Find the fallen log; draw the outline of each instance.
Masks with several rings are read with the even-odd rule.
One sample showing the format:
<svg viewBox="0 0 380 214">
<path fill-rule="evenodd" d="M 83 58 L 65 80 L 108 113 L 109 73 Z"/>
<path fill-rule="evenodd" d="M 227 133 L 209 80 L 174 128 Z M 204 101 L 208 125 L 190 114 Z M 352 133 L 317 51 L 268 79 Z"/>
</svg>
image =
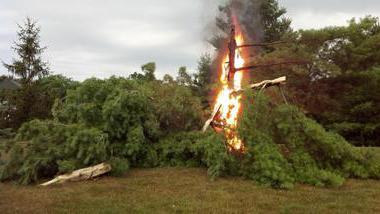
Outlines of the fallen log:
<svg viewBox="0 0 380 214">
<path fill-rule="evenodd" d="M 97 165 L 86 168 L 81 169 L 74 171 L 71 173 L 66 174 L 58 176 L 52 180 L 48 181 L 40 185 L 43 186 L 47 186 L 58 183 L 62 183 L 70 181 L 77 181 L 88 180 L 102 175 L 111 171 L 111 165 L 104 163 L 102 163 Z"/>
</svg>

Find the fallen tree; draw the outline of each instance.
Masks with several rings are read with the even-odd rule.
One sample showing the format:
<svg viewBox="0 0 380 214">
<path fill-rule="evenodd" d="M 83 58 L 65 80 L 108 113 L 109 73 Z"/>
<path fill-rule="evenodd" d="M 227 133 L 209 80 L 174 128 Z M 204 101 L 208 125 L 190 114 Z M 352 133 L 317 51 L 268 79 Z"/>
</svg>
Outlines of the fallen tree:
<svg viewBox="0 0 380 214">
<path fill-rule="evenodd" d="M 79 181 L 92 179 L 105 174 L 111 171 L 111 165 L 104 163 L 102 163 L 97 165 L 77 170 L 70 173 L 58 176 L 52 180 L 51 180 L 40 185 L 43 186 L 48 186 L 54 184 L 67 182 L 72 181 Z"/>
</svg>

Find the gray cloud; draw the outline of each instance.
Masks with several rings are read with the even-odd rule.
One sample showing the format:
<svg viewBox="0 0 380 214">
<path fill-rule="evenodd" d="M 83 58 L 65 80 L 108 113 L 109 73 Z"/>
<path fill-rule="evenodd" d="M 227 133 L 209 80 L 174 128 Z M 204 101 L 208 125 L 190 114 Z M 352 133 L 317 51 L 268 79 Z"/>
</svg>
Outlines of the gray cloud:
<svg viewBox="0 0 380 214">
<path fill-rule="evenodd" d="M 341 13 L 358 13 L 375 12 L 380 9 L 380 5 L 378 0 L 359 0 L 361 1 L 355 0 L 317 0 L 319 1 L 313 0 L 280 0 L 279 2 L 284 5 L 291 10 L 301 11 L 304 10 L 313 11 L 319 13 L 327 14 L 340 12 Z"/>
<path fill-rule="evenodd" d="M 187 66 L 192 70 L 196 70 L 196 61 L 202 52 L 211 50 L 205 41 L 217 10 L 217 5 L 224 0 L 141 0 L 137 1 L 127 0 L 114 0 L 110 1 L 98 0 L 0 0 L 0 59 L 9 62 L 12 56 L 11 45 L 16 38 L 16 23 L 22 22 L 27 15 L 37 19 L 42 28 L 42 45 L 47 45 L 46 57 L 49 61 L 54 73 L 60 73 L 79 80 L 94 76 L 101 78 L 117 75 L 126 76 L 133 72 L 140 70 L 140 65 L 149 61 L 157 62 L 158 76 L 162 77 L 166 73 L 175 75 L 178 67 L 183 65 Z M 362 16 L 369 13 L 376 14 L 380 7 L 376 0 L 352 1 L 318 0 L 320 1 L 280 0 L 280 3 L 288 9 L 288 14 L 293 20 L 295 28 L 303 28 L 318 27 L 343 23 L 352 16 Z M 6 74 L 6 70 L 0 66 L 0 74 Z"/>
<path fill-rule="evenodd" d="M 347 21 L 354 17 L 358 18 L 363 17 L 367 15 L 380 16 L 380 4 L 378 0 L 359 0 L 361 1 L 353 0 L 317 0 L 319 1 L 311 0 L 279 0 L 280 5 L 284 6 L 287 10 L 287 14 L 293 21 L 292 25 L 295 29 L 306 28 L 319 28 L 328 26 L 343 25 L 347 24 Z"/>
</svg>

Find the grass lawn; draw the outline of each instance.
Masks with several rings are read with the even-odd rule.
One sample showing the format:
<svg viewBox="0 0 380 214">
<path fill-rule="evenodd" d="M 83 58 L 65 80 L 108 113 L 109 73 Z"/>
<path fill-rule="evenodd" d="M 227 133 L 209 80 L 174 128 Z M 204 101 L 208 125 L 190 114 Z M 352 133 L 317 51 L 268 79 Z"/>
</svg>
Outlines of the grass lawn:
<svg viewBox="0 0 380 214">
<path fill-rule="evenodd" d="M 150 213 L 276 213 L 380 213 L 380 181 L 366 180 L 348 180 L 344 186 L 337 188 L 320 188 L 309 186 L 299 185 L 292 191 L 278 190 L 257 186 L 254 182 L 236 178 L 226 178 L 210 181 L 204 169 L 166 168 L 158 168 L 154 169 L 134 169 L 122 178 L 114 178 L 106 177 L 93 181 L 70 183 L 45 188 L 36 186 L 18 186 L 14 184 L 0 184 L 0 213 L 7 213 Z"/>
</svg>

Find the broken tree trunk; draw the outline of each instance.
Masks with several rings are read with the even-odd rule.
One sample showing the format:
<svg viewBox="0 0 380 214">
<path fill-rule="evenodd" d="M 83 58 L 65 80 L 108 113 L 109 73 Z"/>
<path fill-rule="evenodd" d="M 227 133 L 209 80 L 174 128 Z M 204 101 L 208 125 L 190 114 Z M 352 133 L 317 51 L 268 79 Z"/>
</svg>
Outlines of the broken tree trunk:
<svg viewBox="0 0 380 214">
<path fill-rule="evenodd" d="M 77 181 L 88 180 L 99 176 L 109 172 L 112 170 L 111 165 L 103 163 L 97 165 L 86 168 L 81 169 L 74 171 L 71 173 L 66 174 L 58 176 L 52 180 L 49 181 L 45 183 L 41 184 L 41 186 L 47 186 L 58 183 L 62 183 L 70 181 Z"/>
<path fill-rule="evenodd" d="M 265 80 L 259 83 L 252 84 L 247 88 L 255 90 L 256 89 L 262 89 L 267 88 L 273 86 L 278 86 L 286 83 L 286 76 L 285 76 L 270 80 Z M 210 118 L 205 123 L 202 129 L 203 132 L 205 132 L 210 125 L 211 125 L 215 118 L 215 117 L 218 113 L 219 112 L 222 105 L 223 104 L 219 104 L 219 105 L 215 107 L 213 112 Z M 240 89 L 242 90 L 234 91 L 231 94 L 231 96 L 234 96 L 245 91 L 247 89 Z"/>
<path fill-rule="evenodd" d="M 219 105 L 215 107 L 211 117 L 209 117 L 211 118 L 207 120 L 204 125 L 202 130 L 204 133 L 211 124 L 217 114 L 222 106 L 220 103 Z"/>
</svg>

